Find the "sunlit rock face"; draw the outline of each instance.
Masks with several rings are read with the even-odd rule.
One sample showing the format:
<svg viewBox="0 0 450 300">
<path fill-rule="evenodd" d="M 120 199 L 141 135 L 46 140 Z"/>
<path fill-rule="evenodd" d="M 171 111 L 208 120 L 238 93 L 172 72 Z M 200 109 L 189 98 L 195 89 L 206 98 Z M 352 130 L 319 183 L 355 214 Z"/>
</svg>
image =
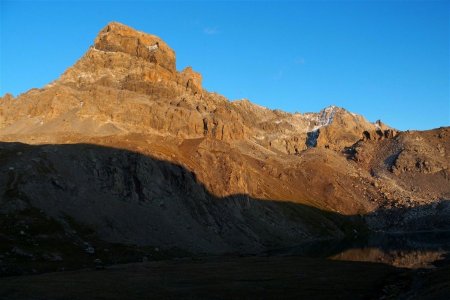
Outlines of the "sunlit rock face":
<svg viewBox="0 0 450 300">
<path fill-rule="evenodd" d="M 85 55 L 71 68 L 66 71 L 57 82 L 74 85 L 78 87 L 85 87 L 93 84 L 151 95 L 155 97 L 175 97 L 181 95 L 188 90 L 192 90 L 196 93 L 201 92 L 201 76 L 189 68 L 179 74 L 176 70 L 176 63 L 175 52 L 162 40 L 156 36 L 137 31 L 120 23 L 112 22 L 100 31 L 94 42 Z"/>
<path fill-rule="evenodd" d="M 112 22 L 107 25 L 104 29 L 100 31 L 94 42 L 94 49 L 106 52 L 117 52 L 124 53 L 129 55 L 160 66 L 171 72 L 176 72 L 175 52 L 162 40 L 156 36 L 137 31 L 120 23 Z"/>
</svg>

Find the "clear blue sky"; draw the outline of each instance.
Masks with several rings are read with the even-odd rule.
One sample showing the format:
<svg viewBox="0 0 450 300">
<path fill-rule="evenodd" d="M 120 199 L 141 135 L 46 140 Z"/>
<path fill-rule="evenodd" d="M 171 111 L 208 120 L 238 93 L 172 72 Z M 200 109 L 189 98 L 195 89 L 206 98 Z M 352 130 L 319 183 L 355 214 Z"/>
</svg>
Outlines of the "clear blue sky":
<svg viewBox="0 0 450 300">
<path fill-rule="evenodd" d="M 110 21 L 118 21 L 162 38 L 177 52 L 177 66 L 180 70 L 189 64 L 202 73 L 206 90 L 219 92 L 230 99 L 247 98 L 258 104 L 291 112 L 318 111 L 324 107 L 334 104 L 363 115 L 371 121 L 379 119 L 399 129 L 426 129 L 450 125 L 450 63 L 449 59 L 450 19 L 450 1 L 364 1 L 232 2 L 68 1 L 1 1 L 0 94 L 8 92 L 17 95 L 34 87 L 41 87 L 56 78 L 88 49 L 100 29 Z"/>
</svg>

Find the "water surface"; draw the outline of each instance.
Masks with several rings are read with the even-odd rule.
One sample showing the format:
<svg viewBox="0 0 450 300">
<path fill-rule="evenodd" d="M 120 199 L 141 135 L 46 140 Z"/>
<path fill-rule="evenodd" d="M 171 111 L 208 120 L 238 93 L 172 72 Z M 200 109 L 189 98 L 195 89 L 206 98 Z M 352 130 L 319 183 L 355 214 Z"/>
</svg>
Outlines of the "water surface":
<svg viewBox="0 0 450 300">
<path fill-rule="evenodd" d="M 290 248 L 273 251 L 268 255 L 296 256 L 328 258 L 333 260 L 356 261 L 374 262 L 387 264 L 398 267 L 415 269 L 418 268 L 433 268 L 436 263 L 448 257 L 450 253 L 450 232 L 425 232 L 403 233 L 376 233 L 364 238 L 348 240 L 331 240 L 309 243 Z"/>
</svg>

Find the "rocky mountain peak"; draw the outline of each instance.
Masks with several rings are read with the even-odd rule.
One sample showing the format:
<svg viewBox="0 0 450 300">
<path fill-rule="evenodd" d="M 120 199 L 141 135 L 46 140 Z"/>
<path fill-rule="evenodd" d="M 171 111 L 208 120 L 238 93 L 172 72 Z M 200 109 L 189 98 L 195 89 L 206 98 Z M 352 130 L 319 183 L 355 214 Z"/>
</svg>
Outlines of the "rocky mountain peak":
<svg viewBox="0 0 450 300">
<path fill-rule="evenodd" d="M 139 31 L 117 22 L 111 22 L 101 29 L 94 41 L 85 54 L 57 80 L 43 89 L 30 91 L 23 95 L 20 108 L 5 96 L 3 103 L 5 114 L 0 111 L 0 129 L 6 133 L 16 134 L 32 130 L 41 134 L 76 133 L 85 136 L 103 136 L 120 133 L 139 133 L 153 131 L 159 134 L 187 138 L 211 137 L 220 140 L 232 141 L 247 140 L 271 151 L 289 154 L 298 154 L 309 147 L 328 148 L 339 151 L 352 145 L 364 136 L 364 132 L 374 133 L 380 125 L 374 125 L 360 116 L 333 105 L 325 108 L 318 113 L 293 114 L 260 106 L 246 100 L 230 102 L 222 96 L 202 89 L 202 76 L 190 67 L 177 72 L 175 52 L 159 37 Z M 5 113 L 16 109 L 18 113 Z"/>
<path fill-rule="evenodd" d="M 93 86 L 101 86 L 145 94 L 160 98 L 171 98 L 179 96 L 185 93 L 192 94 L 202 94 L 203 90 L 201 86 L 201 75 L 189 67 L 181 72 L 177 72 L 175 52 L 159 37 L 139 31 L 117 22 L 111 22 L 102 29 L 95 39 L 93 44 L 81 59 L 77 61 L 75 65 L 70 68 L 56 81 L 49 85 L 62 84 L 78 88 L 87 89 Z"/>
<path fill-rule="evenodd" d="M 154 63 L 172 72 L 176 72 L 176 65 L 175 52 L 161 39 L 157 36 L 141 32 L 123 24 L 116 22 L 111 22 L 100 31 L 94 42 L 93 48 L 100 51 L 111 52 L 119 52 L 143 59 L 148 62 Z"/>
</svg>

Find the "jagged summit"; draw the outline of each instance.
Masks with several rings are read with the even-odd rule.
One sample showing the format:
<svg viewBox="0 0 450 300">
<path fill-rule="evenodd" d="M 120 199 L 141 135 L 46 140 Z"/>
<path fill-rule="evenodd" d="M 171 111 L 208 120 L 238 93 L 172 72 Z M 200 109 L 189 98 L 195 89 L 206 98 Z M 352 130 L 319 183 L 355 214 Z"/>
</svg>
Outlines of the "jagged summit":
<svg viewBox="0 0 450 300">
<path fill-rule="evenodd" d="M 173 97 L 182 93 L 188 89 L 194 94 L 202 92 L 201 75 L 189 67 L 181 72 L 177 72 L 175 52 L 159 37 L 141 32 L 122 24 L 115 22 L 111 22 L 101 30 L 95 39 L 93 44 L 84 55 L 74 66 L 70 68 L 53 84 L 58 83 L 75 86 L 80 89 L 93 84 L 158 96 Z"/>
<path fill-rule="evenodd" d="M 69 68 L 56 80 L 48 84 L 45 88 L 50 88 L 58 84 L 68 85 L 78 88 L 84 88 L 90 85 L 101 85 L 140 92 L 156 94 L 152 86 L 157 84 L 160 88 L 165 85 L 173 85 L 166 92 L 176 89 L 178 84 L 186 90 L 190 89 L 194 94 L 202 92 L 202 75 L 188 67 L 177 73 L 175 51 L 171 48 L 160 38 L 155 35 L 145 33 L 118 22 L 110 22 L 99 32 L 92 44 L 85 53 L 73 66 Z M 13 95 L 4 94 L 5 100 Z"/>
<path fill-rule="evenodd" d="M 175 51 L 168 46 L 164 41 L 155 35 L 147 34 L 120 23 L 116 22 L 111 22 L 100 31 L 94 42 L 92 49 L 95 50 L 107 52 L 121 52 L 159 65 L 172 72 L 176 72 L 176 62 Z"/>
<path fill-rule="evenodd" d="M 327 107 L 318 113 L 292 114 L 259 106 L 247 100 L 231 102 L 218 94 L 206 92 L 202 87 L 202 76 L 189 67 L 177 72 L 175 52 L 159 37 L 139 31 L 117 22 L 111 22 L 101 30 L 86 53 L 58 79 L 41 90 L 32 90 L 20 97 L 20 105 L 15 105 L 10 97 L 3 98 L 0 124 L 1 134 L 20 134 L 27 133 L 51 135 L 67 133 L 88 136 L 103 136 L 112 134 L 139 133 L 153 131 L 160 134 L 188 138 L 210 137 L 225 141 L 242 140 L 251 141 L 271 151 L 294 154 L 311 147 L 323 147 L 340 150 L 364 137 L 363 131 L 373 132 L 379 128 L 362 117 L 335 106 Z"/>
<path fill-rule="evenodd" d="M 139 31 L 118 22 L 111 22 L 100 31 L 92 45 L 83 56 L 58 79 L 41 90 L 27 92 L 21 99 L 41 99 L 37 104 L 32 101 L 23 100 L 30 108 L 20 109 L 27 111 L 27 118 L 18 120 L 19 113 L 2 116 L 1 122 L 4 133 L 13 134 L 32 131 L 37 133 L 74 132 L 85 135 L 100 135 L 131 132 L 144 132 L 150 129 L 163 134 L 195 138 L 208 136 L 228 141 L 246 139 L 251 140 L 272 151 L 295 154 L 309 147 L 323 147 L 340 150 L 364 137 L 363 132 L 370 132 L 382 129 L 379 124 L 372 124 L 360 116 L 349 112 L 342 108 L 332 105 L 317 113 L 292 114 L 277 110 L 271 110 L 253 103 L 247 100 L 230 102 L 218 94 L 206 92 L 202 87 L 202 76 L 189 67 L 177 73 L 175 52 L 159 37 Z M 11 97 L 3 97 L 4 106 L 11 102 Z M 126 112 L 137 111 L 133 115 Z M 68 118 L 65 114 L 73 116 Z"/>
</svg>

